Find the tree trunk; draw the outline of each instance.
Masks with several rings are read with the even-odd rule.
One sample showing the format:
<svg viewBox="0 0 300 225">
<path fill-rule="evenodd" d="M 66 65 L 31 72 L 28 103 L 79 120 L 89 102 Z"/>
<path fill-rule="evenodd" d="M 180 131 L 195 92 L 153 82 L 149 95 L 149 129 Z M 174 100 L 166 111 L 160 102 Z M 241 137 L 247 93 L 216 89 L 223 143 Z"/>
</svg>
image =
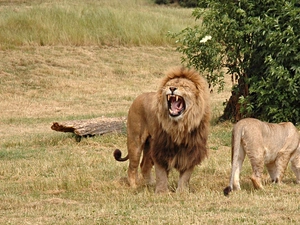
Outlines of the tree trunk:
<svg viewBox="0 0 300 225">
<path fill-rule="evenodd" d="M 238 79 L 238 85 L 236 89 L 234 89 L 238 91 L 232 91 L 229 100 L 226 104 L 226 106 L 224 110 L 224 112 L 220 119 L 223 120 L 231 120 L 234 122 L 236 122 L 240 120 L 246 116 L 241 113 L 241 103 L 239 103 L 239 98 L 242 96 L 247 97 L 249 94 L 249 89 L 248 85 L 245 81 L 246 75 L 244 75 Z"/>
</svg>

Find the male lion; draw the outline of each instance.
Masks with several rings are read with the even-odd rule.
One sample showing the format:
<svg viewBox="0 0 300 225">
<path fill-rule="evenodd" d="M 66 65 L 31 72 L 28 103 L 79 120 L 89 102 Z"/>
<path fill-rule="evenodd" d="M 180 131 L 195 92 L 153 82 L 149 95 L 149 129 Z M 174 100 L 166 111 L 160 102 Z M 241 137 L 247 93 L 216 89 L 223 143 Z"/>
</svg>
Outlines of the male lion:
<svg viewBox="0 0 300 225">
<path fill-rule="evenodd" d="M 125 161 L 129 158 L 128 178 L 130 186 L 136 187 L 138 178 L 138 168 L 142 151 L 143 155 L 141 163 L 141 170 L 143 177 L 147 184 L 152 184 L 151 170 L 154 163 L 156 176 L 156 184 L 155 193 L 168 192 L 168 173 L 172 168 L 176 168 L 180 174 L 178 184 L 177 191 L 183 191 L 188 185 L 190 177 L 195 166 L 201 162 L 207 155 L 207 141 L 210 116 L 209 95 L 208 86 L 206 80 L 195 71 L 184 68 L 178 68 L 169 72 L 163 80 L 157 92 L 151 92 L 142 94 L 136 98 L 129 109 L 127 125 L 127 142 L 128 154 L 125 158 L 121 158 L 121 150 L 115 149 L 114 156 L 117 161 Z"/>
<path fill-rule="evenodd" d="M 265 164 L 272 181 L 273 182 L 280 183 L 290 160 L 291 162 L 291 167 L 297 178 L 297 183 L 300 183 L 300 136 L 298 131 L 294 125 L 289 122 L 279 123 L 279 124 L 263 122 L 259 120 L 251 118 L 247 118 L 239 121 L 234 127 L 232 133 L 232 168 L 229 186 L 224 189 L 224 195 L 228 195 L 233 190 L 240 190 L 239 176 L 246 153 L 250 160 L 253 172 L 251 178 L 253 184 L 256 189 L 262 189 L 261 177 Z"/>
</svg>

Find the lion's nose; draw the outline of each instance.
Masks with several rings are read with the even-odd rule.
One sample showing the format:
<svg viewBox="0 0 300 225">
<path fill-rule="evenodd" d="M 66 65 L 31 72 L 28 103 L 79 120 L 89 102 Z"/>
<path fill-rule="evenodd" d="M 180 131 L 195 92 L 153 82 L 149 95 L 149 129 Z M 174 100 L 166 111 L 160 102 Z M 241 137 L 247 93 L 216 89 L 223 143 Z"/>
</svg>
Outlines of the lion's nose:
<svg viewBox="0 0 300 225">
<path fill-rule="evenodd" d="M 175 87 L 169 87 L 169 88 L 172 93 L 176 90 L 178 89 Z"/>
</svg>

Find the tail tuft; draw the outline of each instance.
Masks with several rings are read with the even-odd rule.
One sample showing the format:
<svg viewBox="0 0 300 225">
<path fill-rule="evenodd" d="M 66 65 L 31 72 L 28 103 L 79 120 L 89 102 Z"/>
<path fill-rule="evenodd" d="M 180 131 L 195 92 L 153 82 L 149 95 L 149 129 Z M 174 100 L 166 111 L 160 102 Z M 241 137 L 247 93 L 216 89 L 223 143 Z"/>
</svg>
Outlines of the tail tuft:
<svg viewBox="0 0 300 225">
<path fill-rule="evenodd" d="M 115 159 L 118 160 L 121 158 L 122 154 L 120 150 L 118 149 L 116 149 L 113 154 Z"/>
<path fill-rule="evenodd" d="M 227 187 L 223 190 L 224 195 L 226 196 L 230 195 L 229 194 L 232 190 L 233 189 L 229 186 Z"/>
<path fill-rule="evenodd" d="M 115 159 L 115 160 L 120 161 L 124 161 L 128 160 L 129 156 L 128 158 L 128 154 L 126 157 L 122 158 L 122 152 L 118 149 L 116 149 L 113 154 Z"/>
</svg>

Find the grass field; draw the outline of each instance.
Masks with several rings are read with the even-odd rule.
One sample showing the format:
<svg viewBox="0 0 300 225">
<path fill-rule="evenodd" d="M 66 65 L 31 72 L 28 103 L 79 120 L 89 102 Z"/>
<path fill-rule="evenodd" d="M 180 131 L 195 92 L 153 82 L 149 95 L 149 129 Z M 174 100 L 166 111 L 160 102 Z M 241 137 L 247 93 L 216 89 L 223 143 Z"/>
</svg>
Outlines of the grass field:
<svg viewBox="0 0 300 225">
<path fill-rule="evenodd" d="M 230 144 L 232 124 L 228 122 L 216 123 L 216 118 L 221 115 L 223 108 L 222 104 L 230 95 L 230 81 L 224 92 L 211 94 L 213 118 L 209 140 L 210 156 L 204 163 L 196 168 L 191 179 L 191 193 L 154 195 L 154 187 L 141 186 L 134 190 L 127 186 L 125 180 L 128 163 L 119 163 L 114 160 L 112 154 L 115 148 L 119 148 L 126 152 L 126 133 L 113 133 L 84 139 L 78 143 L 71 134 L 56 132 L 50 129 L 53 122 L 77 119 L 85 119 L 104 116 L 109 117 L 125 116 L 133 99 L 142 92 L 156 90 L 160 79 L 168 68 L 179 65 L 181 55 L 176 52 L 171 40 L 165 38 L 165 34 L 168 30 L 177 31 L 195 22 L 189 15 L 192 10 L 155 6 L 150 1 L 134 0 L 90 1 L 68 0 L 60 1 L 12 0 L 0 2 L 0 132 L 0 224 L 252 224 L 298 224 L 300 219 L 299 211 L 300 207 L 299 186 L 295 184 L 295 178 L 289 167 L 282 185 L 272 185 L 265 172 L 265 190 L 255 191 L 249 178 L 251 171 L 248 160 L 245 162 L 241 176 L 242 191 L 233 193 L 228 197 L 223 196 L 223 188 L 228 185 L 230 170 Z M 88 11 L 100 20 L 104 8 L 112 16 L 127 14 L 117 20 L 121 27 L 123 20 L 128 39 L 123 38 L 124 32 L 119 37 L 112 30 L 100 41 L 100 31 L 90 27 L 85 30 L 81 27 L 79 40 L 73 33 L 78 24 L 65 25 L 65 20 L 76 22 L 78 12 L 84 9 Z M 141 32 L 130 31 L 128 24 L 135 23 L 134 16 L 141 16 L 144 22 L 148 20 L 146 30 L 154 24 L 162 33 L 152 36 L 147 32 L 148 41 L 143 42 L 144 36 L 131 41 L 131 37 Z M 43 36 L 32 29 L 12 29 L 18 19 L 35 28 L 42 21 L 47 35 Z M 178 176 L 177 171 L 172 171 L 169 178 L 170 191 L 175 189 Z M 51 27 L 49 21 L 55 20 L 59 14 L 65 27 L 59 30 L 54 23 Z M 151 22 L 153 18 L 160 18 L 157 24 Z M 136 23 L 132 28 L 141 29 Z"/>
<path fill-rule="evenodd" d="M 172 9 L 165 7 L 158 7 L 151 3 L 144 0 L 126 0 L 122 1 L 118 0 L 105 1 L 89 0 L 85 1 L 73 0 L 64 1 L 60 0 L 50 1 L 30 0 L 24 1 L 12 0 L 10 1 L 0 1 L 0 24 L 1 28 L 0 39 L 0 48 L 9 48 L 15 45 L 73 45 L 77 46 L 88 45 L 95 45 L 99 46 L 106 45 L 113 46 L 118 45 L 127 46 L 138 46 L 145 45 L 158 46 L 170 44 L 170 39 L 167 35 L 168 32 L 177 32 L 184 28 L 189 24 L 191 25 L 195 23 L 191 16 L 191 10 L 174 7 Z"/>
</svg>

